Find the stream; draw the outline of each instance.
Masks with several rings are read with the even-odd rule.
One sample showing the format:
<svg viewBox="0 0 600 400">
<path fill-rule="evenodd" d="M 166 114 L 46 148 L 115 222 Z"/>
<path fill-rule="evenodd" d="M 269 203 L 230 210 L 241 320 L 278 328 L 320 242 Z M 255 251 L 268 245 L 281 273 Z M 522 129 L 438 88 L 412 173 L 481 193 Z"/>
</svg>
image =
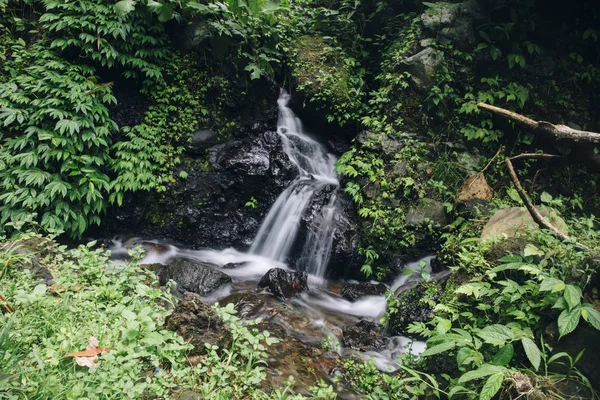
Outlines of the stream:
<svg viewBox="0 0 600 400">
<path fill-rule="evenodd" d="M 424 350 L 425 344 L 400 336 L 377 335 L 378 345 L 376 350 L 345 346 L 344 330 L 362 321 L 377 323 L 386 311 L 387 304 L 385 295 L 367 295 L 352 301 L 339 295 L 343 286 L 352 283 L 325 279 L 333 237 L 334 217 L 337 209 L 339 183 L 334 166 L 337 158 L 326 151 L 323 146 L 304 131 L 300 121 L 288 106 L 290 95 L 282 90 L 278 103 L 279 113 L 277 132 L 282 139 L 284 150 L 297 170 L 297 176 L 279 196 L 265 218 L 249 250 L 244 252 L 231 248 L 220 250 L 193 250 L 180 247 L 166 241 L 137 238 L 115 238 L 110 249 L 112 258 L 116 260 L 126 258 L 129 250 L 138 243 L 146 250 L 141 263 L 166 265 L 176 259 L 184 259 L 205 264 L 230 276 L 233 280 L 202 298 L 205 302 L 224 305 L 229 301 L 243 299 L 245 305 L 240 314 L 243 318 L 261 318 L 270 331 L 280 331 L 278 336 L 286 338 L 270 350 L 269 378 L 270 384 L 281 384 L 292 375 L 301 389 L 314 384 L 317 378 L 329 381 L 336 372 L 340 359 L 354 354 L 366 359 L 371 357 L 379 370 L 390 372 L 398 370 L 397 357 L 407 351 L 417 354 Z M 291 271 L 301 265 L 308 274 L 308 289 L 284 302 L 265 291 L 257 291 L 257 284 L 270 269 L 275 268 Z M 329 197 L 327 202 L 315 216 L 314 228 L 304 235 L 299 235 L 300 221 L 312 198 L 322 190 L 326 190 Z M 402 290 L 409 281 L 419 278 L 419 273 L 401 275 L 388 287 L 392 292 Z M 300 259 L 290 260 L 290 250 L 295 246 L 302 249 Z M 418 272 L 423 264 L 410 263 L 406 268 Z M 426 270 L 431 272 L 430 262 L 433 257 L 425 257 Z"/>
</svg>

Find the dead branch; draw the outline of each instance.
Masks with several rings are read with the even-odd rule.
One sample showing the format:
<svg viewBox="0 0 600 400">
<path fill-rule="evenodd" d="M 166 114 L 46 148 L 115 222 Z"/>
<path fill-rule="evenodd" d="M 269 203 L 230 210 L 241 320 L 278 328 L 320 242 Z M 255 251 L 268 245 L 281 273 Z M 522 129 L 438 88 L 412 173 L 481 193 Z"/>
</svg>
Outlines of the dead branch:
<svg viewBox="0 0 600 400">
<path fill-rule="evenodd" d="M 573 129 L 565 125 L 555 125 L 551 123 L 543 121 L 536 121 L 521 115 L 505 109 L 480 102 L 477 108 L 491 112 L 497 115 L 514 122 L 521 126 L 529 129 L 537 133 L 546 134 L 554 137 L 560 139 L 578 143 L 587 143 L 600 144 L 600 133 L 579 130 Z"/>
<path fill-rule="evenodd" d="M 524 153 L 513 157 L 508 158 L 512 161 L 528 158 L 540 159 L 544 159 L 555 160 L 562 159 L 566 158 L 564 156 L 548 154 L 540 153 Z"/>
<path fill-rule="evenodd" d="M 551 231 L 559 238 L 563 241 L 572 241 L 571 238 L 556 228 L 547 221 L 544 218 L 534 206 L 523 189 L 512 164 L 511 159 L 507 158 L 506 162 L 512 181 L 521 199 L 525 205 L 531 216 L 540 228 L 547 229 Z M 575 241 L 575 245 L 580 248 L 587 251 L 592 251 L 588 247 Z"/>
<path fill-rule="evenodd" d="M 14 309 L 8 303 L 2 295 L 0 295 L 0 303 L 2 303 L 2 307 L 4 308 L 5 312 L 10 313 L 14 312 Z"/>
<path fill-rule="evenodd" d="M 110 82 L 106 83 L 99 86 L 95 88 L 84 93 L 82 94 L 85 96 L 89 95 L 105 88 L 114 84 L 114 80 Z"/>
</svg>

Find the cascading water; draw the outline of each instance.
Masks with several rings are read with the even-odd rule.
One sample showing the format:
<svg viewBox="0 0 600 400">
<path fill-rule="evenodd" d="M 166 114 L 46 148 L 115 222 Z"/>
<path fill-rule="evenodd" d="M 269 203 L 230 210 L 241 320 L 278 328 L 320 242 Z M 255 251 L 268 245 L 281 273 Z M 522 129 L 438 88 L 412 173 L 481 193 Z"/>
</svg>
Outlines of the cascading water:
<svg viewBox="0 0 600 400">
<path fill-rule="evenodd" d="M 290 95 L 283 89 L 278 100 L 279 116 L 277 124 L 277 131 L 282 140 L 284 150 L 298 171 L 298 176 L 280 195 L 264 220 L 250 249 L 250 253 L 260 255 L 279 262 L 285 262 L 301 228 L 301 219 L 314 196 L 329 186 L 334 188 L 328 204 L 324 207 L 316 218 L 314 231 L 309 232 L 304 244 L 300 260 L 310 272 L 317 276 L 323 276 L 328 262 L 332 243 L 333 218 L 336 207 L 335 189 L 339 186 L 334 164 L 337 159 L 325 150 L 323 146 L 305 133 L 300 121 L 288 106 Z"/>
<path fill-rule="evenodd" d="M 377 351 L 359 351 L 343 345 L 343 328 L 361 320 L 378 321 L 387 308 L 386 296 L 380 295 L 364 296 L 353 301 L 339 296 L 341 283 L 323 279 L 329 260 L 336 228 L 336 217 L 338 213 L 339 183 L 334 169 L 335 157 L 327 152 L 323 146 L 305 133 L 299 120 L 287 105 L 291 96 L 283 90 L 278 101 L 279 113 L 277 128 L 285 152 L 298 171 L 298 175 L 276 200 L 262 224 L 249 252 L 241 252 L 232 248 L 221 250 L 187 250 L 159 241 L 134 238 L 124 242 L 116 240 L 111 250 L 117 266 L 134 244 L 141 243 L 146 249 L 146 255 L 140 262 L 167 264 L 178 258 L 196 261 L 222 271 L 232 278 L 232 283 L 223 286 L 202 299 L 208 303 L 227 301 L 228 296 L 244 293 L 251 298 L 265 303 L 256 310 L 256 315 L 285 329 L 286 334 L 306 345 L 320 347 L 326 337 L 336 343 L 338 353 L 343 356 L 357 354 L 365 358 L 372 358 L 380 369 L 390 371 L 398 369 L 397 357 L 408 350 L 417 353 L 423 351 L 425 344 L 400 336 L 388 337 L 386 347 Z M 256 293 L 256 283 L 271 268 L 289 268 L 288 262 L 293 253 L 294 264 L 309 271 L 309 289 L 286 302 L 286 307 L 281 307 L 280 301 L 267 293 Z M 286 355 L 282 353 L 275 358 L 284 360 L 270 376 L 274 380 L 296 373 L 293 362 L 288 365 Z M 417 272 L 431 272 L 430 257 L 423 260 L 425 264 L 415 263 L 407 265 L 407 269 Z M 419 278 L 420 274 L 399 277 L 391 286 L 392 291 L 402 290 L 407 280 Z M 303 226 L 303 218 L 309 216 L 310 224 Z M 302 229 L 303 243 L 297 243 Z"/>
</svg>

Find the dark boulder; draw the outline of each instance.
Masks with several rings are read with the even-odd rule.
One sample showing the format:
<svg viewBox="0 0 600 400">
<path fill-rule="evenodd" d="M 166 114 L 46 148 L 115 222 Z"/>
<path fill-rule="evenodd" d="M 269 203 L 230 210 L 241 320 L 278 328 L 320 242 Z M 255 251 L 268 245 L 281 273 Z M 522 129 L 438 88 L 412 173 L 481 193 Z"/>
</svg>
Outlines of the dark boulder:
<svg viewBox="0 0 600 400">
<path fill-rule="evenodd" d="M 361 321 L 353 325 L 347 325 L 342 328 L 343 333 L 342 342 L 343 346 L 350 349 L 360 351 L 367 351 L 380 350 L 385 348 L 387 344 L 387 339 L 381 336 L 378 331 L 379 325 L 373 322 L 365 321 Z"/>
<path fill-rule="evenodd" d="M 432 282 L 419 282 L 409 289 L 398 293 L 393 301 L 395 302 L 395 310 L 389 314 L 388 324 L 387 329 L 391 335 L 407 335 L 407 328 L 410 323 L 415 322 L 428 322 L 433 316 L 433 311 L 437 301 L 442 296 L 442 291 L 439 284 Z"/>
<path fill-rule="evenodd" d="M 194 293 L 186 293 L 177 305 L 173 313 L 167 318 L 166 322 L 167 328 L 176 332 L 186 340 L 186 342 L 191 343 L 194 347 L 188 354 L 192 356 L 204 354 L 206 350 L 205 344 L 216 345 L 222 348 L 226 348 L 230 346 L 232 339 L 231 332 L 221 319 L 215 312 L 210 305 L 202 302 L 200 296 Z"/>
<path fill-rule="evenodd" d="M 201 129 L 194 132 L 191 141 L 191 143 L 187 151 L 191 153 L 202 154 L 205 150 L 214 145 L 218 143 L 218 137 L 216 133 L 209 129 Z"/>
<path fill-rule="evenodd" d="M 279 268 L 273 268 L 268 271 L 261 279 L 258 284 L 257 288 L 260 289 L 266 288 L 275 296 L 282 299 L 288 299 L 301 292 L 307 289 L 307 273 L 303 271 L 301 272 L 288 272 Z"/>
<path fill-rule="evenodd" d="M 159 272 L 159 280 L 161 285 L 165 285 L 170 280 L 176 281 L 177 285 L 175 291 L 178 295 L 186 292 L 192 292 L 203 296 L 209 294 L 223 285 L 232 281 L 231 277 L 220 271 L 213 268 L 207 264 L 181 259 L 177 259 Z"/>
<path fill-rule="evenodd" d="M 232 141 L 212 146 L 202 153 L 185 153 L 181 155 L 182 159 L 181 169 L 187 172 L 187 177 L 168 184 L 165 192 L 135 193 L 126 197 L 122 207 L 110 209 L 100 232 L 88 233 L 96 237 L 109 237 L 115 234 L 126 234 L 124 227 L 139 236 L 155 238 L 167 238 L 191 248 L 209 248 L 220 249 L 231 247 L 242 249 L 249 247 L 265 216 L 277 197 L 288 185 L 297 173 L 283 149 L 280 137 L 276 132 L 269 131 L 264 124 L 255 124 L 240 131 Z M 254 206 L 245 206 L 254 197 Z"/>
<path fill-rule="evenodd" d="M 232 303 L 237 312 L 239 317 L 244 318 L 253 318 L 259 313 L 265 302 L 261 296 L 256 294 L 251 293 L 237 292 L 218 300 L 220 305 L 225 306 Z"/>
<path fill-rule="evenodd" d="M 387 290 L 387 286 L 383 283 L 365 282 L 361 282 L 359 283 L 347 283 L 343 285 L 340 294 L 343 297 L 351 301 L 354 301 L 362 297 L 369 296 L 380 296 L 385 294 Z"/>
</svg>

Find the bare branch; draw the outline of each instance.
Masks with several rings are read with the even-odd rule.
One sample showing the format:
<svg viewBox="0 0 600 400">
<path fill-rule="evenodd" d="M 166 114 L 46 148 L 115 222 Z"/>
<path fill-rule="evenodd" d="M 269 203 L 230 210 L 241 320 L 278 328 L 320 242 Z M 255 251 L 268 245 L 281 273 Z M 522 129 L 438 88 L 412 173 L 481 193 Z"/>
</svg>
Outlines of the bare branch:
<svg viewBox="0 0 600 400">
<path fill-rule="evenodd" d="M 551 231 L 559 238 L 564 241 L 571 241 L 571 238 L 556 228 L 547 221 L 544 218 L 534 206 L 523 189 L 512 164 L 511 160 L 507 157 L 506 162 L 513 183 L 520 197 L 533 219 L 538 225 L 541 228 L 547 229 Z M 587 251 L 592 251 L 586 246 L 577 242 L 574 244 L 580 248 Z"/>
<path fill-rule="evenodd" d="M 544 159 L 555 160 L 562 159 L 566 158 L 564 156 L 548 154 L 540 153 L 524 153 L 513 157 L 508 158 L 512 161 L 528 158 L 540 159 Z"/>
<path fill-rule="evenodd" d="M 543 121 L 536 121 L 521 115 L 505 109 L 480 102 L 477 108 L 488 111 L 514 122 L 537 133 L 546 134 L 556 138 L 573 142 L 600 144 L 600 133 L 579 130 L 573 129 L 565 125 L 556 125 Z"/>
</svg>

